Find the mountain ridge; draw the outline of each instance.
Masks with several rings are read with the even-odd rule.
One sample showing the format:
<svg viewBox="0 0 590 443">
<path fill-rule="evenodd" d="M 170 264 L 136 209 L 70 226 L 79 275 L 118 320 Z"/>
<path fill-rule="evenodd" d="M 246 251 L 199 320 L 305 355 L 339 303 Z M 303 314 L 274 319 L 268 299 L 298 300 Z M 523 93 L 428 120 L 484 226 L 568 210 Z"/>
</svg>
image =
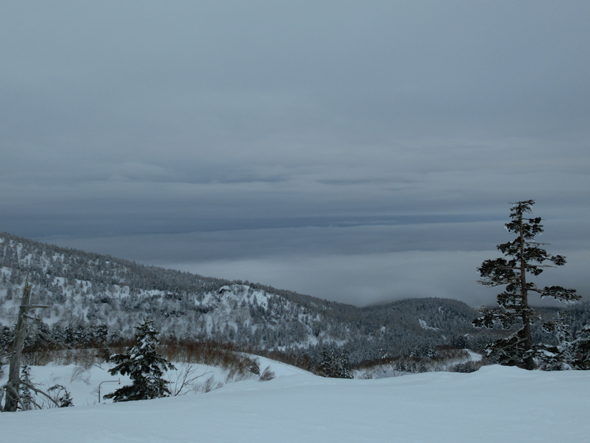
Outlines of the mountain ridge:
<svg viewBox="0 0 590 443">
<path fill-rule="evenodd" d="M 364 307 L 359 307 L 259 284 L 206 277 L 196 274 L 141 264 L 104 255 L 60 247 L 0 232 L 0 324 L 8 328 L 14 323 L 17 307 L 15 300 L 27 277 L 35 287 L 35 302 L 50 305 L 39 314 L 48 328 L 58 330 L 106 327 L 111 336 L 132 336 L 134 326 L 144 317 L 151 317 L 164 336 L 229 341 L 259 349 L 288 351 L 295 349 L 317 349 L 326 345 L 346 348 L 352 361 L 370 360 L 385 354 L 403 354 L 426 345 L 431 346 L 482 339 L 487 340 L 485 331 L 473 329 L 471 322 L 478 312 L 459 300 L 431 298 L 409 299 Z"/>
</svg>

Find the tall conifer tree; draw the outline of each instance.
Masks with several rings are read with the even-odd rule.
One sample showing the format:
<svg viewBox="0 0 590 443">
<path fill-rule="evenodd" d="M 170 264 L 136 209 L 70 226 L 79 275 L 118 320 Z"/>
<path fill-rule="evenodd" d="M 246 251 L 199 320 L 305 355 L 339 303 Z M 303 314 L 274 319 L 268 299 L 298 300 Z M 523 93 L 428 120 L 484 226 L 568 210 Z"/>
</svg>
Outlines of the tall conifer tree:
<svg viewBox="0 0 590 443">
<path fill-rule="evenodd" d="M 530 275 L 538 277 L 546 267 L 562 266 L 566 263 L 565 257 L 558 255 L 549 255 L 541 243 L 535 242 L 534 238 L 543 231 L 540 217 L 532 218 L 527 216 L 535 202 L 530 200 L 513 203 L 510 214 L 511 222 L 504 224 L 509 232 L 516 234 L 516 238 L 509 242 L 498 245 L 497 249 L 504 254 L 503 258 L 484 261 L 478 269 L 481 277 L 480 283 L 489 287 L 506 286 L 504 291 L 497 296 L 498 307 L 493 309 L 482 309 L 483 316 L 474 320 L 474 326 L 492 328 L 498 321 L 505 330 L 513 327 L 515 323 L 520 323 L 521 328 L 510 336 L 496 341 L 488 347 L 488 353 L 497 358 L 501 364 L 516 365 L 529 369 L 535 369 L 535 345 L 532 340 L 531 325 L 539 316 L 537 312 L 529 306 L 529 295 L 534 292 L 542 298 L 549 297 L 562 301 L 575 301 L 581 298 L 574 289 L 567 289 L 560 286 L 548 286 L 540 288 L 526 277 Z"/>
</svg>

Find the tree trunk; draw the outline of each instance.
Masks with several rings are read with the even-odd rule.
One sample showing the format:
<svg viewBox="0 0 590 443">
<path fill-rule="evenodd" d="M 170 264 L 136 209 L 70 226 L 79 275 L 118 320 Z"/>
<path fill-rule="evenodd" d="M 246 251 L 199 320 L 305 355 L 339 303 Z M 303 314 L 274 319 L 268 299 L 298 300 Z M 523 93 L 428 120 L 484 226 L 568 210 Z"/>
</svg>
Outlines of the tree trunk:
<svg viewBox="0 0 590 443">
<path fill-rule="evenodd" d="M 524 346 L 525 352 L 530 354 L 533 347 L 532 340 L 531 327 L 529 315 L 528 296 L 526 277 L 526 264 L 524 257 L 525 242 L 523 228 L 523 215 L 521 212 L 519 217 L 520 239 L 520 279 L 522 302 L 522 313 Z M 530 355 L 524 359 L 525 369 L 532 370 L 537 368 L 532 355 Z"/>
<path fill-rule="evenodd" d="M 9 375 L 8 381 L 6 387 L 6 398 L 4 408 L 4 412 L 16 412 L 19 400 L 20 370 L 21 354 L 23 349 L 26 336 L 26 316 L 31 308 L 30 304 L 31 290 L 32 288 L 27 281 L 23 290 L 23 295 L 19 312 L 12 349 L 12 354 L 10 358 Z"/>
</svg>

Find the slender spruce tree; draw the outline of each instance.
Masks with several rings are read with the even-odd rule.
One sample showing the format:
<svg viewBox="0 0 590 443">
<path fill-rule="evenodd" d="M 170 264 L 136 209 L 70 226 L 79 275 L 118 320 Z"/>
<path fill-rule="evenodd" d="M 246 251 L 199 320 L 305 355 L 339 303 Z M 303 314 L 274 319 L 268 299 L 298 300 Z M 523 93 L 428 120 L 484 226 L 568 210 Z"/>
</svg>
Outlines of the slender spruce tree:
<svg viewBox="0 0 590 443">
<path fill-rule="evenodd" d="M 535 237 L 543 232 L 540 217 L 533 218 L 527 217 L 535 202 L 531 200 L 515 202 L 510 211 L 510 222 L 505 224 L 508 232 L 516 234 L 515 240 L 498 245 L 497 248 L 505 257 L 484 261 L 478 269 L 481 278 L 478 282 L 489 287 L 505 286 L 504 291 L 497 296 L 498 307 L 493 309 L 482 309 L 482 316 L 473 321 L 474 326 L 492 328 L 498 322 L 505 329 L 511 329 L 516 323 L 521 328 L 509 336 L 493 342 L 487 349 L 488 355 L 496 358 L 501 365 L 516 365 L 530 370 L 536 367 L 535 358 L 536 346 L 532 341 L 531 326 L 534 321 L 540 319 L 539 315 L 529 304 L 529 295 L 536 294 L 543 298 L 550 297 L 562 301 L 575 301 L 581 298 L 574 289 L 567 289 L 560 286 L 547 286 L 541 289 L 527 277 L 538 276 L 548 267 L 563 266 L 566 262 L 565 257 L 558 255 L 549 255 L 543 247 L 545 244 L 534 241 Z"/>
</svg>

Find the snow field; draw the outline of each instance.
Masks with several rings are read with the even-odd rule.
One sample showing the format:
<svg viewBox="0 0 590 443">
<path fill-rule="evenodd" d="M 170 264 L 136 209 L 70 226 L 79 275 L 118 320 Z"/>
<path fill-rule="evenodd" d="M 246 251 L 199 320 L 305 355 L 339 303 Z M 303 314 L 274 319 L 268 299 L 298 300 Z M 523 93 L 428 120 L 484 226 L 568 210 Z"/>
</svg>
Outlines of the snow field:
<svg viewBox="0 0 590 443">
<path fill-rule="evenodd" d="M 296 368 L 261 358 L 261 370 L 270 365 L 277 379 L 262 383 L 252 379 L 229 384 L 203 395 L 190 395 L 146 401 L 82 406 L 73 387 L 75 408 L 70 408 L 0 414 L 0 427 L 3 441 L 84 442 L 298 442 L 437 442 L 588 442 L 590 423 L 587 418 L 590 405 L 590 373 L 585 371 L 543 372 L 489 365 L 472 374 L 446 373 L 428 373 L 376 380 L 343 380 L 318 377 Z"/>
<path fill-rule="evenodd" d="M 107 372 L 115 364 L 108 364 L 94 365 L 88 368 L 72 364 L 63 366 L 49 364 L 45 366 L 31 366 L 31 381 L 41 389 L 46 390 L 53 385 L 58 384 L 65 386 L 70 393 L 75 407 L 82 406 L 97 405 L 99 401 L 98 397 L 100 384 L 101 404 L 112 403 L 112 400 L 102 398 L 106 394 L 113 392 L 120 387 L 132 383 L 129 377 L 118 374 L 114 376 Z M 234 378 L 228 379 L 228 370 L 217 367 L 199 364 L 175 363 L 176 370 L 167 371 L 164 378 L 171 382 L 169 386 L 172 392 L 177 392 L 181 395 L 204 393 L 219 388 L 226 384 L 242 380 L 238 375 L 238 380 Z M 183 376 L 187 370 L 191 371 L 187 375 L 186 380 L 194 380 L 182 389 Z M 0 380 L 0 385 L 7 381 L 8 371 L 6 366 L 4 373 Z M 38 396 L 37 400 L 43 402 L 43 398 Z"/>
</svg>

